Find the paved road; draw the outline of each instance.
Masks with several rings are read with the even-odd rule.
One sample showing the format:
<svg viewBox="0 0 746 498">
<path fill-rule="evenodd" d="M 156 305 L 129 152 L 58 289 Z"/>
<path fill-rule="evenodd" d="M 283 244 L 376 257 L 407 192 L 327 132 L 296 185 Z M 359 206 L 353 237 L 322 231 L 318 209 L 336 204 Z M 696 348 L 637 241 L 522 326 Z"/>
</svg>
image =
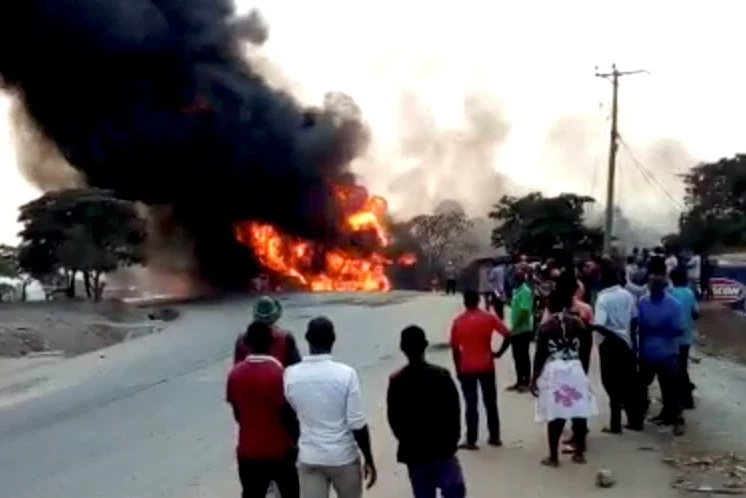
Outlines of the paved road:
<svg viewBox="0 0 746 498">
<path fill-rule="evenodd" d="M 183 318 L 161 333 L 57 365 L 35 369 L 33 377 L 47 379 L 26 394 L 36 396 L 21 403 L 6 402 L 0 406 L 0 497 L 42 498 L 185 496 L 185 491 L 223 468 L 231 470 L 232 420 L 222 400 L 224 378 L 235 337 L 246 324 L 251 306 L 247 299 L 185 307 Z M 412 320 L 406 311 L 418 309 L 414 295 L 398 293 L 381 296 L 298 296 L 287 298 L 284 323 L 302 341 L 303 324 L 314 314 L 329 314 L 339 325 L 338 356 L 364 370 L 396 350 L 396 333 L 403 321 Z"/>
<path fill-rule="evenodd" d="M 247 323 L 250 303 L 245 299 L 187 306 L 181 319 L 161 333 L 62 363 L 40 367 L 25 375 L 38 383 L 22 397 L 0 397 L 0 496 L 11 498 L 121 498 L 238 496 L 233 464 L 233 421 L 223 401 L 223 385 L 235 336 Z M 450 318 L 460 309 L 459 299 L 431 295 L 392 293 L 385 295 L 329 296 L 309 295 L 288 297 L 283 322 L 303 344 L 302 329 L 309 318 L 321 313 L 330 316 L 338 326 L 337 356 L 360 370 L 382 480 L 371 495 L 390 498 L 408 496 L 405 473 L 392 459 L 394 448 L 384 421 L 383 395 L 388 373 L 402 363 L 397 351 L 398 330 L 414 321 L 425 326 L 433 343 L 443 341 Z M 595 464 L 581 468 L 569 464 L 559 470 L 541 469 L 537 464 L 544 451 L 543 430 L 532 423 L 532 402 L 528 396 L 502 395 L 501 404 L 506 448 L 462 456 L 471 490 L 470 497 L 494 496 L 495 486 L 508 486 L 513 497 L 576 496 L 595 493 L 593 482 Z M 637 450 L 650 436 L 626 436 L 621 440 L 599 435 L 596 422 L 589 457 L 592 463 L 614 467 L 624 484 L 606 494 L 611 497 L 636 494 L 644 498 L 673 496 L 656 454 Z M 510 361 L 501 361 L 499 375 L 502 386 L 512 380 Z M 433 360 L 449 364 L 447 353 L 432 353 Z"/>
</svg>

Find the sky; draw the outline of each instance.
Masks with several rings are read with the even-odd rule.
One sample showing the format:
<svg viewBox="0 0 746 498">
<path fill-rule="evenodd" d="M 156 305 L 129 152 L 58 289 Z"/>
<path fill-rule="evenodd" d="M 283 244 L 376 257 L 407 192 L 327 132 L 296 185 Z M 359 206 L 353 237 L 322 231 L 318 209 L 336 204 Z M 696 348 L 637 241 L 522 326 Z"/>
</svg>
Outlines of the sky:
<svg viewBox="0 0 746 498">
<path fill-rule="evenodd" d="M 309 103 L 318 102 L 326 91 L 345 91 L 359 104 L 373 132 L 372 158 L 359 171 L 370 189 L 385 195 L 391 179 L 409 167 L 400 150 L 403 96 L 408 91 L 426 104 L 440 126 L 458 130 L 464 120 L 462 103 L 467 95 L 478 95 L 495 100 L 510 127 L 506 140 L 497 146 L 492 168 L 519 184 L 553 194 L 568 190 L 589 193 L 603 199 L 611 84 L 594 76 L 596 68 L 604 72 L 615 62 L 621 70 L 645 69 L 650 73 L 624 77 L 620 87 L 620 132 L 632 152 L 676 198 L 682 193 L 678 174 L 694 162 L 715 159 L 746 150 L 741 121 L 746 112 L 746 67 L 741 62 L 741 25 L 746 3 L 734 1 L 687 2 L 659 0 L 617 2 L 609 0 L 441 1 L 395 0 L 364 1 L 236 0 L 240 13 L 258 6 L 270 24 L 270 38 L 263 50 L 293 83 L 293 90 Z M 17 174 L 7 114 L 7 100 L 0 98 L 0 242 L 15 240 L 17 207 L 38 193 Z M 671 223 L 677 208 L 639 174 L 627 159 L 620 158 L 620 178 L 617 183 L 621 207 L 640 220 L 655 214 L 655 223 Z M 585 123 L 578 165 L 568 165 L 568 158 L 547 152 L 547 138 L 575 118 Z M 653 160 L 650 155 L 656 143 L 675 143 L 681 153 L 668 163 Z"/>
</svg>

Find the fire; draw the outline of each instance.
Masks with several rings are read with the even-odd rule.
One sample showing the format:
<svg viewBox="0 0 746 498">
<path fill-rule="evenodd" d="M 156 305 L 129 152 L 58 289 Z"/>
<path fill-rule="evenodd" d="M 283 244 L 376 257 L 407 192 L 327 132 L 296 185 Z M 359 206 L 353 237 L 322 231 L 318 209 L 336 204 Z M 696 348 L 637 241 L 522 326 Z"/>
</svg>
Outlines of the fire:
<svg viewBox="0 0 746 498">
<path fill-rule="evenodd" d="M 387 207 L 385 200 L 381 197 L 371 196 L 361 187 L 337 186 L 334 191 L 338 204 L 345 214 L 342 231 L 350 235 L 367 234 L 375 238 L 376 251 L 363 253 L 348 249 L 336 249 L 324 250 L 319 244 L 285 234 L 272 225 L 251 221 L 239 222 L 235 228 L 237 240 L 252 249 L 261 264 L 279 275 L 291 279 L 301 287 L 314 291 L 389 291 L 392 285 L 385 273 L 386 267 L 394 262 L 382 253 L 391 241 L 385 223 Z M 414 264 L 414 255 L 404 255 L 397 261 L 404 266 Z"/>
</svg>

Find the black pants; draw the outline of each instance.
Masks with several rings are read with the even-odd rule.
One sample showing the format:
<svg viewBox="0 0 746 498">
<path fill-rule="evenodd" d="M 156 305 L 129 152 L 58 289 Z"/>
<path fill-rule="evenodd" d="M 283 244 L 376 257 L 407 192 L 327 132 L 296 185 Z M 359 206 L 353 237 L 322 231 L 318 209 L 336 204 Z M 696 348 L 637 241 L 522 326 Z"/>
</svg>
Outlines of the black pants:
<svg viewBox="0 0 746 498">
<path fill-rule="evenodd" d="M 454 279 L 447 279 L 445 285 L 445 291 L 447 295 L 454 294 L 456 294 L 456 280 Z"/>
<path fill-rule="evenodd" d="M 496 314 L 501 320 L 504 319 L 504 312 L 505 302 L 499 297 L 493 293 L 491 297 L 491 304 Z"/>
<path fill-rule="evenodd" d="M 294 454 L 281 460 L 271 461 L 250 460 L 241 458 L 238 459 L 238 468 L 239 476 L 242 487 L 242 498 L 266 498 L 270 483 L 274 481 L 277 485 L 281 498 L 299 498 L 300 492 L 299 481 Z"/>
<path fill-rule="evenodd" d="M 609 398 L 610 408 L 610 420 L 609 429 L 614 432 L 619 432 L 622 428 L 621 415 L 623 409 L 627 416 L 627 423 L 634 428 L 641 428 L 643 421 L 640 404 L 638 375 L 637 370 L 637 362 L 635 354 L 621 338 L 609 336 L 604 338 L 599 347 L 600 369 L 602 384 Z"/>
<path fill-rule="evenodd" d="M 645 392 L 645 398 L 642 413 L 646 415 L 649 405 L 649 401 L 647 397 L 647 389 L 657 376 L 661 393 L 663 406 L 661 417 L 663 422 L 671 424 L 683 423 L 678 366 L 678 359 L 675 355 L 675 357 L 654 362 L 643 361 L 640 365 L 640 376 L 641 386 Z"/>
<path fill-rule="evenodd" d="M 530 344 L 533 338 L 533 334 L 529 332 L 525 332 L 510 336 L 510 345 L 514 361 L 516 376 L 516 384 L 522 386 L 527 386 L 530 384 L 531 376 Z"/>
<path fill-rule="evenodd" d="M 547 433 L 549 449 L 549 455 L 552 460 L 558 460 L 559 447 L 560 441 L 566 422 L 564 419 L 557 419 L 547 423 Z M 574 418 L 571 423 L 573 436 L 572 442 L 575 452 L 581 454 L 586 452 L 586 439 L 588 431 L 587 419 L 583 418 Z"/>
<path fill-rule="evenodd" d="M 461 375 L 459 378 L 464 399 L 466 425 L 467 429 L 466 442 L 470 444 L 475 444 L 478 437 L 479 414 L 478 407 L 478 392 L 481 387 L 483 405 L 485 409 L 490 440 L 500 440 L 500 421 L 498 413 L 496 379 L 494 371 L 489 373 L 471 374 Z"/>
<path fill-rule="evenodd" d="M 678 373 L 679 385 L 681 400 L 681 405 L 683 409 L 690 409 L 694 408 L 693 391 L 695 387 L 690 378 L 688 370 L 690 351 L 690 346 L 686 345 L 682 345 L 679 350 Z"/>
</svg>

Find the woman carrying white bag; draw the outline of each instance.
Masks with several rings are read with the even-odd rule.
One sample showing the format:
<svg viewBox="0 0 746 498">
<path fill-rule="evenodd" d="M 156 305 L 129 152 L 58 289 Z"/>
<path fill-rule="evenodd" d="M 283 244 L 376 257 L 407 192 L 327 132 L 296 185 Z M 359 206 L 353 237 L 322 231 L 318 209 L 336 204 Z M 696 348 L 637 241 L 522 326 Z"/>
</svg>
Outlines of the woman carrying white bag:
<svg viewBox="0 0 746 498">
<path fill-rule="evenodd" d="M 547 432 L 550 455 L 541 462 L 545 465 L 555 467 L 559 465 L 559 452 L 560 440 L 567 420 L 571 421 L 573 433 L 572 448 L 572 460 L 577 463 L 585 463 L 586 438 L 588 430 L 587 419 L 598 414 L 596 402 L 591 390 L 590 382 L 581 362 L 581 352 L 588 350 L 592 341 L 592 333 L 576 313 L 572 312 L 572 300 L 577 284 L 575 277 L 569 272 L 564 272 L 557 279 L 557 284 L 548 299 L 549 318 L 541 325 L 537 333 L 533 380 L 531 391 L 536 397 L 536 422 L 547 423 Z"/>
</svg>

